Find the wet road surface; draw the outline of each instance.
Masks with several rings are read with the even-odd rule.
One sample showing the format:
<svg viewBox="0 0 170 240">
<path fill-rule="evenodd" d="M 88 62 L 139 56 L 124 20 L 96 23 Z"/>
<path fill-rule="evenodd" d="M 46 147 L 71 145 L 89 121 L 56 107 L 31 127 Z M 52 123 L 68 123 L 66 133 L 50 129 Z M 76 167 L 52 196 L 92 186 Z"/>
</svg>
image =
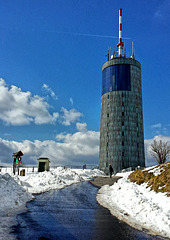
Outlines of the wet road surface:
<svg viewBox="0 0 170 240">
<path fill-rule="evenodd" d="M 96 200 L 96 196 L 98 189 L 88 182 L 82 182 L 70 186 L 60 190 L 52 190 L 43 194 L 37 195 L 35 199 L 27 204 L 28 211 L 25 213 L 17 215 L 17 219 L 18 225 L 13 226 L 11 234 L 15 234 L 18 240 L 38 240 L 42 239 L 59 240 L 159 240 L 164 239 L 159 237 L 147 235 L 145 232 L 141 232 L 132 228 L 125 223 L 121 222 L 111 215 L 109 211 L 98 204 Z"/>
<path fill-rule="evenodd" d="M 121 178 L 123 177 L 117 176 L 113 176 L 110 178 L 109 176 L 103 177 L 105 176 L 98 176 L 96 177 L 95 177 L 91 180 L 90 181 L 93 185 L 97 187 L 101 187 L 105 185 L 109 185 L 110 186 L 114 184 L 116 182 Z"/>
</svg>

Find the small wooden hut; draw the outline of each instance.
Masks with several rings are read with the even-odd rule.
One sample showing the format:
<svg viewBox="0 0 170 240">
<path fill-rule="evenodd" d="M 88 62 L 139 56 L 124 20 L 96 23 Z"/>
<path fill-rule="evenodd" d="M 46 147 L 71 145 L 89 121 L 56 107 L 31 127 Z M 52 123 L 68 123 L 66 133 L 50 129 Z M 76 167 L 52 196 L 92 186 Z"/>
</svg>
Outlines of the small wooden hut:
<svg viewBox="0 0 170 240">
<path fill-rule="evenodd" d="M 49 165 L 50 161 L 49 158 L 38 158 L 38 172 L 49 171 L 50 169 L 50 163 Z"/>
</svg>

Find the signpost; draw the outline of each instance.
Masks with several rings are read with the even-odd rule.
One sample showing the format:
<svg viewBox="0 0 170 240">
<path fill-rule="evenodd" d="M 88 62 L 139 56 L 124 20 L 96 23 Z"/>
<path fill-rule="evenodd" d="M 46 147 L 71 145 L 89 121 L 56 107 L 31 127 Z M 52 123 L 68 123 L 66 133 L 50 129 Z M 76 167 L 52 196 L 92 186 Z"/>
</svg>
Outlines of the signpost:
<svg viewBox="0 0 170 240">
<path fill-rule="evenodd" d="M 19 166 L 22 162 L 22 160 L 21 156 L 25 155 L 20 151 L 19 152 L 13 153 L 13 172 L 15 176 L 16 168 L 18 169 L 17 173 L 18 171 L 18 176 L 19 174 Z"/>
</svg>

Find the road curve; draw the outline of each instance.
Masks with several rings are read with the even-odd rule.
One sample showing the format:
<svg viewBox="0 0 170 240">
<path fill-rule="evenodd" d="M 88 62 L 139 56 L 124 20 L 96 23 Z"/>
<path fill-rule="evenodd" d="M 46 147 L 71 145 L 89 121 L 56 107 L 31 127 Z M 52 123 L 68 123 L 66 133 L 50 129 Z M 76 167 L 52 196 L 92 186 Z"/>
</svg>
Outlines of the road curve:
<svg viewBox="0 0 170 240">
<path fill-rule="evenodd" d="M 96 202 L 96 195 L 99 189 L 88 182 L 81 182 L 59 190 L 52 190 L 43 194 L 37 195 L 35 199 L 27 204 L 27 212 L 22 214 L 17 215 L 17 225 L 13 226 L 11 233 L 19 240 L 38 240 L 42 239 L 55 240 L 157 240 L 164 239 L 157 237 L 148 235 L 144 232 L 139 231 L 118 220 L 110 214 L 109 210 L 102 207 Z"/>
</svg>

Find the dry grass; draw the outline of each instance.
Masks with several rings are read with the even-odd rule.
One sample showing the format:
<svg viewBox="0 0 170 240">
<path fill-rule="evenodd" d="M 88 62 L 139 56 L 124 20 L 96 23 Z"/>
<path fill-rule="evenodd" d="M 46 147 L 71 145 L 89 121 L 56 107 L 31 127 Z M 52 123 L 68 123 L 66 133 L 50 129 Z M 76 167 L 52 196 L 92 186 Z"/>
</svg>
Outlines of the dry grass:
<svg viewBox="0 0 170 240">
<path fill-rule="evenodd" d="M 167 196 L 170 197 L 170 162 L 166 162 L 168 163 L 161 164 L 156 166 L 149 170 L 139 169 L 135 171 L 129 175 L 129 178 L 131 182 L 135 182 L 140 185 L 140 184 L 144 183 L 148 183 L 148 187 L 151 187 L 151 190 L 153 190 L 156 192 L 161 192 L 166 193 Z M 154 172 L 149 172 L 151 171 L 159 168 L 160 170 L 160 174 L 156 176 L 152 173 Z"/>
</svg>

